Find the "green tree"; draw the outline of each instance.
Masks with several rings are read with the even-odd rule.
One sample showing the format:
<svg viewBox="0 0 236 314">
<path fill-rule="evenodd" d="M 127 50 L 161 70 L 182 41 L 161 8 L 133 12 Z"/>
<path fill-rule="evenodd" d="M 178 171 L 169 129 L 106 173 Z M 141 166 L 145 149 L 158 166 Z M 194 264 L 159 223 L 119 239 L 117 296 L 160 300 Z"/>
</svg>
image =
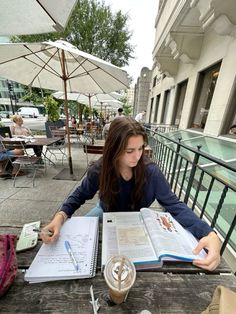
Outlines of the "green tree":
<svg viewBox="0 0 236 314">
<path fill-rule="evenodd" d="M 125 96 L 121 99 L 120 100 L 122 103 L 123 101 L 123 107 L 122 105 L 124 115 L 129 116 L 131 115 L 133 111 L 133 107 L 129 105 L 127 101 L 127 97 Z"/>
<path fill-rule="evenodd" d="M 67 26 L 64 32 L 58 33 L 52 33 L 20 36 L 11 38 L 11 41 L 16 42 L 37 42 L 51 40 L 64 39 L 77 47 L 81 50 L 89 53 L 120 67 L 128 65 L 130 58 L 133 58 L 133 48 L 130 44 L 129 41 L 132 35 L 127 26 L 127 22 L 129 18 L 128 14 L 124 14 L 120 11 L 112 13 L 110 6 L 105 4 L 97 0 L 78 0 L 75 9 L 74 9 Z"/>
<path fill-rule="evenodd" d="M 52 96 L 46 96 L 45 98 L 44 96 L 44 101 L 43 103 L 45 107 L 46 111 L 46 112 L 48 115 L 48 121 L 55 121 L 59 120 L 59 113 L 60 103 L 55 100 Z"/>
<path fill-rule="evenodd" d="M 45 89 L 43 90 L 39 88 L 34 87 L 30 87 L 22 85 L 23 88 L 25 93 L 23 97 L 21 97 L 21 100 L 24 101 L 28 101 L 33 103 L 35 105 L 44 103 L 43 102 L 43 98 L 46 96 L 51 94 L 51 91 Z"/>
</svg>

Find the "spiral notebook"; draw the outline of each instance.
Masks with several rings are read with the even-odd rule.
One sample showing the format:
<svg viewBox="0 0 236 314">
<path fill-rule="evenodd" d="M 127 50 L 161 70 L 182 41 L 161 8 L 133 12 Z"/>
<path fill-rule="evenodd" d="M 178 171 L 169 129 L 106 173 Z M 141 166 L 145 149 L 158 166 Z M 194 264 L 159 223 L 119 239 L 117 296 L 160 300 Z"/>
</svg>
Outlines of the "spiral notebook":
<svg viewBox="0 0 236 314">
<path fill-rule="evenodd" d="M 62 226 L 59 239 L 54 244 L 43 244 L 25 274 L 24 280 L 32 283 L 36 283 L 49 281 L 88 278 L 94 277 L 96 272 L 97 254 L 98 245 L 99 225 L 98 217 L 73 217 L 67 220 L 63 226 Z M 69 242 L 73 258 L 72 258 L 65 246 L 65 242 Z M 79 267 L 76 269 L 72 259 L 75 259 Z"/>
</svg>

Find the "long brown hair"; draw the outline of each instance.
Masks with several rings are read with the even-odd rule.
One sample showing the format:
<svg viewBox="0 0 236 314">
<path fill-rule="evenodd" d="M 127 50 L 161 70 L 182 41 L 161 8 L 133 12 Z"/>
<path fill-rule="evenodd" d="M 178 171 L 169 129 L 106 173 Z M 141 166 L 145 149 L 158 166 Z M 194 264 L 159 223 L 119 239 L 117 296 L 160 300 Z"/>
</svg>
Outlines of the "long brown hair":
<svg viewBox="0 0 236 314">
<path fill-rule="evenodd" d="M 119 192 L 118 183 L 120 175 L 118 159 L 124 152 L 127 146 L 129 138 L 133 136 L 141 135 L 144 139 L 144 143 L 147 144 L 147 136 L 142 125 L 130 117 L 122 117 L 114 119 L 110 126 L 108 134 L 103 151 L 102 166 L 100 177 L 99 198 L 105 203 L 107 211 L 112 211 L 112 208 L 116 207 L 116 196 Z M 145 181 L 144 150 L 137 165 L 133 168 L 134 188 L 131 198 L 131 208 L 136 209 L 141 199 L 143 193 L 142 192 Z"/>
</svg>

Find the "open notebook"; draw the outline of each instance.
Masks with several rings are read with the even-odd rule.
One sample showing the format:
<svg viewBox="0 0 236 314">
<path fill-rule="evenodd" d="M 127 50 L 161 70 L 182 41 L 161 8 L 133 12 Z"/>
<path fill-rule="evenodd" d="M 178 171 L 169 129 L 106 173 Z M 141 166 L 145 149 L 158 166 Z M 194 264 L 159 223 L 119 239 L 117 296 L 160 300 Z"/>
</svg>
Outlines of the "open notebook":
<svg viewBox="0 0 236 314">
<path fill-rule="evenodd" d="M 32 283 L 59 280 L 63 280 L 83 278 L 89 278 L 95 276 L 97 258 L 98 236 L 99 228 L 98 217 L 74 217 L 68 219 L 62 227 L 59 239 L 54 244 L 43 244 L 34 259 L 26 273 L 24 279 Z M 65 242 L 69 242 L 74 256 L 78 264 L 78 270 L 75 269 L 73 262 L 66 248 Z"/>
</svg>

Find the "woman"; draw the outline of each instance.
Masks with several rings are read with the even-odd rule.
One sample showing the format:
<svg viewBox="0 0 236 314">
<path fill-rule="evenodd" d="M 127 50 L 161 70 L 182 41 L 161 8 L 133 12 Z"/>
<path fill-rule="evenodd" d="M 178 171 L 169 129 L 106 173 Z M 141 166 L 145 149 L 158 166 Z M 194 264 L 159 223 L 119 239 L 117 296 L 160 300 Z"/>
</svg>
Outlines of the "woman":
<svg viewBox="0 0 236 314">
<path fill-rule="evenodd" d="M 77 121 L 75 117 L 73 116 L 71 117 L 70 126 L 71 128 L 75 128 L 76 130 L 77 126 Z"/>
<path fill-rule="evenodd" d="M 12 118 L 12 120 L 14 124 L 10 127 L 11 131 L 11 134 L 17 136 L 23 136 L 27 137 L 28 136 L 32 136 L 32 131 L 28 128 L 24 126 L 23 125 L 23 120 L 21 116 L 19 115 L 14 115 Z M 43 146 L 35 146 L 33 149 L 35 154 L 37 157 L 41 157 L 42 151 Z"/>
<path fill-rule="evenodd" d="M 46 232 L 42 233 L 42 238 L 45 243 L 49 243 L 54 241 L 58 238 L 61 226 L 67 218 L 72 216 L 75 211 L 87 200 L 92 198 L 98 190 L 100 201 L 95 208 L 90 211 L 86 216 L 99 216 L 101 219 L 103 211 L 138 211 L 143 207 L 148 207 L 156 200 L 169 212 L 174 216 L 174 218 L 200 240 L 194 251 L 198 254 L 202 248 L 206 248 L 208 252 L 207 258 L 203 260 L 196 260 L 192 263 L 198 266 L 210 270 L 215 269 L 220 261 L 220 243 L 217 235 L 205 222 L 199 219 L 187 205 L 179 200 L 171 190 L 169 185 L 157 165 L 149 160 L 144 154 L 144 148 L 147 143 L 147 136 L 141 124 L 131 118 L 125 117 L 121 119 L 114 119 L 109 129 L 108 136 L 106 140 L 102 157 L 90 167 L 86 177 L 81 184 L 68 198 L 64 203 L 60 211 L 56 214 L 51 222 L 45 227 L 45 231 L 49 231 L 53 234 L 50 238 Z"/>
</svg>

